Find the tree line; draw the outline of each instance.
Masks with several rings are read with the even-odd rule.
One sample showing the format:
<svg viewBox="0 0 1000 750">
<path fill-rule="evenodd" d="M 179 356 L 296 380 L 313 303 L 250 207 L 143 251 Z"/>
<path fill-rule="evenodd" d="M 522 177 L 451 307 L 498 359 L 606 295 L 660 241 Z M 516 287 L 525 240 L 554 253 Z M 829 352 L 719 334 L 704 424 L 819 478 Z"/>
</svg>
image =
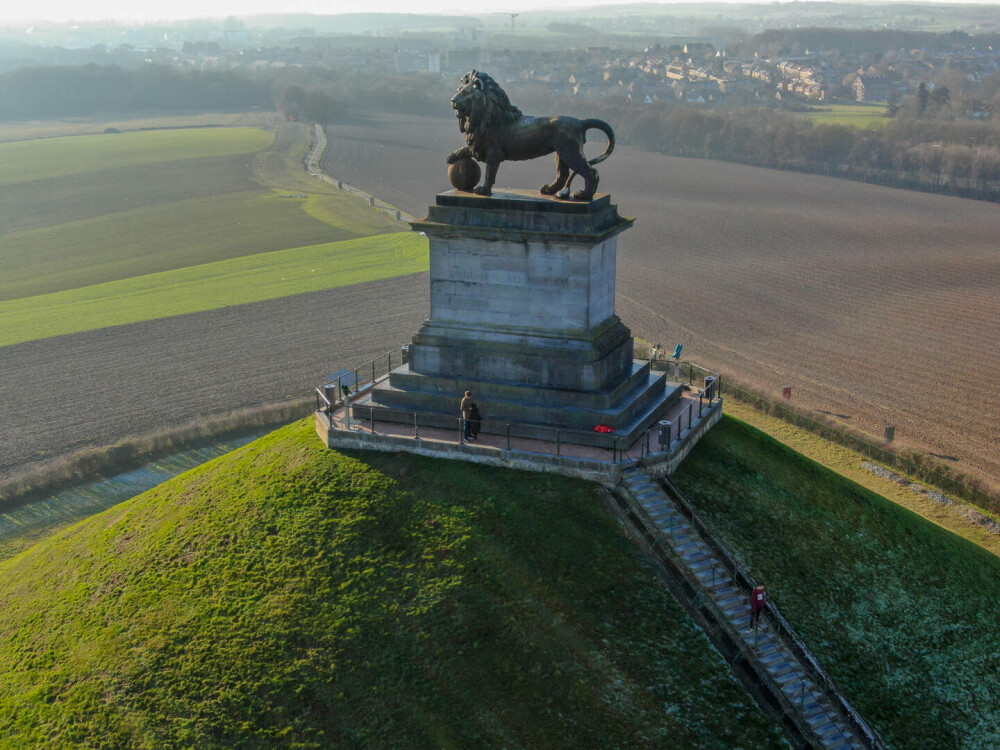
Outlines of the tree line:
<svg viewBox="0 0 1000 750">
<path fill-rule="evenodd" d="M 620 140 L 640 147 L 679 156 L 716 159 L 766 167 L 819 173 L 893 186 L 1000 201 L 1000 126 L 990 121 L 930 119 L 903 116 L 888 120 L 883 127 L 870 130 L 835 124 L 814 124 L 808 119 L 785 111 L 760 108 L 704 110 L 681 105 L 672 107 L 649 107 L 618 110 L 613 117 Z"/>
<path fill-rule="evenodd" d="M 274 107 L 290 119 L 315 121 L 325 124 L 342 115 L 348 106 L 390 112 L 428 114 L 441 111 L 448 87 L 436 75 L 394 76 L 317 68 L 256 74 L 228 71 L 183 70 L 153 63 L 134 68 L 91 63 L 78 66 L 33 66 L 0 73 L 0 121 L 89 115 L 107 112 L 242 109 L 253 107 Z"/>
<path fill-rule="evenodd" d="M 122 112 L 142 110 L 199 109 L 231 109 L 270 105 L 273 99 L 267 82 L 253 80 L 241 74 L 224 71 L 183 71 L 159 65 L 146 65 L 137 69 L 128 69 L 115 65 L 88 64 L 81 66 L 25 67 L 0 74 L 0 119 L 11 120 L 87 115 L 103 112 Z"/>
</svg>

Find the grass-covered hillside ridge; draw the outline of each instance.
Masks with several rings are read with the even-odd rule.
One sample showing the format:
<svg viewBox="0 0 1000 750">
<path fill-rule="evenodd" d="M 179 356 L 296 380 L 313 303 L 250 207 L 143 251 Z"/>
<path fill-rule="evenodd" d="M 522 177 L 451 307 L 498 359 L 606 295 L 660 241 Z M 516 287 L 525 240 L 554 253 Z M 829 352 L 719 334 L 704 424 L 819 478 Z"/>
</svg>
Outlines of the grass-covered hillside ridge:
<svg viewBox="0 0 1000 750">
<path fill-rule="evenodd" d="M 308 419 L 280 430 L 51 538 L 0 565 L 0 735 L 13 747 L 558 747 L 781 747 L 781 734 L 750 701 L 721 658 L 666 592 L 587 482 L 402 455 L 334 452 L 323 448 Z"/>
<path fill-rule="evenodd" d="M 765 581 L 772 597 L 854 703 L 892 747 L 983 750 L 1000 746 L 1000 558 L 796 453 L 748 425 L 726 417 L 699 445 L 675 475 L 676 482 L 757 579 Z"/>
</svg>

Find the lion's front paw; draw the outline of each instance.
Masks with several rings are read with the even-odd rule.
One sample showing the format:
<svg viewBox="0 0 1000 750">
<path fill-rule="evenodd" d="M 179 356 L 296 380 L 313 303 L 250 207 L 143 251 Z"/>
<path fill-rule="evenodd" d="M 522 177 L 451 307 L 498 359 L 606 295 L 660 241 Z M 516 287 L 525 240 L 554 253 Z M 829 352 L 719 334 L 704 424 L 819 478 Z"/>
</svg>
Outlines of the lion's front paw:
<svg viewBox="0 0 1000 750">
<path fill-rule="evenodd" d="M 594 193 L 589 193 L 585 190 L 575 191 L 572 196 L 573 200 L 580 201 L 590 201 L 593 197 Z"/>
<path fill-rule="evenodd" d="M 477 195 L 484 196 L 491 196 L 492 192 L 490 188 L 485 186 L 477 186 L 471 191 Z"/>
</svg>

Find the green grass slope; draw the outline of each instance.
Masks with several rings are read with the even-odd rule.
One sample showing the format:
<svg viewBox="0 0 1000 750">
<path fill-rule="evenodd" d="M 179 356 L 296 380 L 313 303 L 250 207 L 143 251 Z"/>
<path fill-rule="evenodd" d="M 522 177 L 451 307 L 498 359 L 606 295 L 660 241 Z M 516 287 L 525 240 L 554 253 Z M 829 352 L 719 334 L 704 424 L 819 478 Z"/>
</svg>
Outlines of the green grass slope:
<svg viewBox="0 0 1000 750">
<path fill-rule="evenodd" d="M 10 747 L 266 748 L 385 747 L 612 747 L 759 748 L 784 746 L 780 733 L 754 706 L 705 638 L 665 592 L 587 483 L 402 455 L 336 453 L 324 449 L 306 419 L 42 542 L 0 566 L 0 735 Z"/>
<path fill-rule="evenodd" d="M 801 456 L 751 427 L 728 417 L 703 440 L 675 476 L 676 482 L 758 579 L 765 581 L 775 601 L 861 711 L 894 748 L 1000 748 L 1000 561 L 997 557 Z"/>
</svg>

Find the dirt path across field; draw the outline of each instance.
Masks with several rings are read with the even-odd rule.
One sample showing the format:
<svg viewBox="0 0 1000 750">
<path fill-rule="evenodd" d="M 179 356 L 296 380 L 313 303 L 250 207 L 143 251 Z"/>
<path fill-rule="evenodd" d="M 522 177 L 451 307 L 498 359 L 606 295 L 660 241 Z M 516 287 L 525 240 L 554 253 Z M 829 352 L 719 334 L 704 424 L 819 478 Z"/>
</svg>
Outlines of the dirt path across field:
<svg viewBox="0 0 1000 750">
<path fill-rule="evenodd" d="M 885 425 L 896 425 L 897 441 L 932 451 L 971 473 L 1000 481 L 1000 454 L 994 422 L 1000 406 L 1000 214 L 994 204 L 893 189 L 816 176 L 659 155 L 620 146 L 600 167 L 601 189 L 610 191 L 622 214 L 637 217 L 636 226 L 619 240 L 617 310 L 636 334 L 671 349 L 680 342 L 693 360 L 733 373 L 776 395 L 783 384 L 793 386 L 793 402 L 834 415 L 845 423 L 880 435 Z M 328 128 L 329 147 L 322 164 L 331 174 L 421 217 L 437 192 L 449 189 L 444 155 L 463 144 L 454 119 L 386 115 Z M 550 180 L 554 165 L 546 160 L 502 164 L 496 186 L 532 187 Z M 587 150 L 595 156 L 605 145 L 594 140 Z"/>
</svg>

